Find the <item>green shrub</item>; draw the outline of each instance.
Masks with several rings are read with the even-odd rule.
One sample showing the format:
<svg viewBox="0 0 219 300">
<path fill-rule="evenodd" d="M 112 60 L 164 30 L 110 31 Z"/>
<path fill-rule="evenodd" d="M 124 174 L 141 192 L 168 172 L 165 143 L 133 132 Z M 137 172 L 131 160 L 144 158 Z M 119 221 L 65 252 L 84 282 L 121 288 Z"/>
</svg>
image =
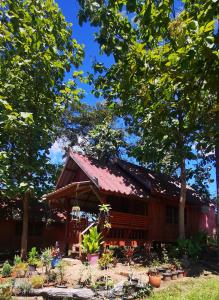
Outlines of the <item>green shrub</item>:
<svg viewBox="0 0 219 300">
<path fill-rule="evenodd" d="M 28 264 L 24 262 L 19 262 L 21 263 L 17 263 L 14 267 L 13 270 L 16 274 L 16 277 L 20 278 L 25 277 L 26 271 L 27 273 L 28 265 Z"/>
<path fill-rule="evenodd" d="M 0 300 L 8 300 L 12 299 L 12 286 L 10 282 L 7 282 L 3 284 L 0 284 Z"/>
<path fill-rule="evenodd" d="M 52 254 L 52 250 L 51 248 L 47 248 L 42 252 L 41 256 L 41 260 L 43 264 L 46 268 L 46 274 L 50 268 L 52 259 L 53 259 Z"/>
<path fill-rule="evenodd" d="M 22 261 L 21 256 L 17 255 L 15 255 L 14 258 L 14 265 L 20 264 Z"/>
<path fill-rule="evenodd" d="M 100 248 L 100 245 L 104 242 L 100 241 L 102 240 L 102 237 L 100 233 L 98 233 L 97 226 L 96 226 L 89 228 L 89 233 L 84 235 L 83 237 L 82 246 L 83 250 L 87 253 L 93 254 L 98 252 Z"/>
<path fill-rule="evenodd" d="M 2 268 L 2 276 L 5 277 L 9 277 L 11 275 L 12 269 L 12 268 L 8 261 L 5 261 Z"/>
<path fill-rule="evenodd" d="M 21 295 L 25 296 L 29 295 L 32 288 L 32 286 L 30 282 L 26 280 L 21 282 L 17 285 L 17 288 L 19 291 Z"/>
<path fill-rule="evenodd" d="M 98 261 L 98 263 L 100 267 L 100 268 L 104 269 L 108 267 L 110 263 L 111 264 L 113 261 L 113 253 L 111 252 L 105 252 L 107 253 L 103 253 L 101 257 Z"/>
<path fill-rule="evenodd" d="M 42 288 L 43 285 L 45 280 L 44 281 L 44 277 L 39 275 L 35 275 L 30 278 L 30 282 L 33 288 L 37 289 Z"/>
<path fill-rule="evenodd" d="M 39 264 L 39 255 L 37 250 L 36 247 L 34 247 L 29 251 L 28 256 L 28 263 L 29 265 L 38 266 Z"/>
<path fill-rule="evenodd" d="M 207 244 L 207 236 L 205 232 L 200 232 L 198 233 L 189 239 L 179 239 L 177 240 L 177 244 L 173 247 L 172 252 L 174 256 L 182 257 L 180 256 L 185 255 L 194 260 L 196 260 L 198 259 L 205 248 Z"/>
</svg>

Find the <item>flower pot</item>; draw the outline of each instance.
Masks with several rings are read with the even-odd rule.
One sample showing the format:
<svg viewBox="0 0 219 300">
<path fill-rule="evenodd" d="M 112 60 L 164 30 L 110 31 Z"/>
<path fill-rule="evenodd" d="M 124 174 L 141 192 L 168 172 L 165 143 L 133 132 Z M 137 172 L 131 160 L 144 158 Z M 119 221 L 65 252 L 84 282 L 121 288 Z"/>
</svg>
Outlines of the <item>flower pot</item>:
<svg viewBox="0 0 219 300">
<path fill-rule="evenodd" d="M 178 272 L 177 271 L 173 271 L 175 272 L 172 272 L 172 280 L 176 280 L 178 276 Z"/>
<path fill-rule="evenodd" d="M 91 253 L 87 254 L 87 258 L 89 263 L 92 265 L 94 265 L 98 263 L 99 255 L 98 253 L 89 254 Z"/>
<path fill-rule="evenodd" d="M 186 270 L 184 270 L 183 276 L 186 277 L 188 276 L 188 271 Z"/>
<path fill-rule="evenodd" d="M 161 281 L 161 276 L 159 275 L 149 275 L 149 282 L 153 287 L 158 288 L 160 287 Z"/>
<path fill-rule="evenodd" d="M 182 278 L 184 275 L 184 271 L 182 270 L 178 270 L 178 278 Z"/>
<path fill-rule="evenodd" d="M 28 268 L 29 266 L 29 271 L 34 272 L 36 271 L 36 265 L 29 264 Z"/>
<path fill-rule="evenodd" d="M 166 281 L 170 281 L 172 276 L 172 273 L 170 272 L 167 272 L 163 273 L 163 280 Z"/>
</svg>

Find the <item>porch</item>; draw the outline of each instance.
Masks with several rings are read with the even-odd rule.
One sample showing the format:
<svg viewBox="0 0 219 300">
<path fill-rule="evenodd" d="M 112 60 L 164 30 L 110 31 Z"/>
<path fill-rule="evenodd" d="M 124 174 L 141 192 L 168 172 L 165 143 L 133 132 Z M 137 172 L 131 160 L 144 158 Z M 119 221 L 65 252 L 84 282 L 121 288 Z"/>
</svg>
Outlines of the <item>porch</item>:
<svg viewBox="0 0 219 300">
<path fill-rule="evenodd" d="M 110 220 L 111 228 L 108 232 L 104 234 L 104 240 L 106 247 L 107 245 L 128 246 L 126 245 L 135 246 L 142 245 L 148 240 L 148 228 L 149 222 L 147 214 L 141 212 L 141 214 L 127 212 L 128 203 L 131 201 L 128 197 L 126 200 L 126 207 L 124 207 L 125 212 L 121 211 L 121 207 L 118 206 L 118 196 L 117 202 L 112 196 L 110 202 L 106 194 L 100 193 L 97 188 L 89 181 L 84 182 L 74 182 L 47 195 L 47 199 L 50 205 L 59 209 L 65 210 L 65 222 L 66 226 L 65 229 L 64 244 L 65 252 L 69 254 L 78 252 L 80 254 L 83 235 L 91 224 L 96 221 L 99 209 L 97 205 L 104 203 L 110 203 L 113 209 L 111 210 L 110 213 Z M 76 203 L 80 208 L 80 216 L 79 220 L 74 220 L 71 215 L 72 208 Z M 125 199 L 121 195 L 121 199 Z M 118 207 L 118 211 L 114 209 Z"/>
</svg>

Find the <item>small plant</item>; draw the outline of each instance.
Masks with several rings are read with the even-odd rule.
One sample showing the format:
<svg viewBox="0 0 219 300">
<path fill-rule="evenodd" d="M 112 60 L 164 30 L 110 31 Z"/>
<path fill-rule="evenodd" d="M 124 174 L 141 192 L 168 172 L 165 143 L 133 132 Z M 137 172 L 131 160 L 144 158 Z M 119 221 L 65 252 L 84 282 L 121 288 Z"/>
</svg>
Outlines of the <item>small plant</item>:
<svg viewBox="0 0 219 300">
<path fill-rule="evenodd" d="M 46 272 L 47 274 L 49 270 L 51 265 L 51 262 L 53 258 L 52 253 L 52 249 L 50 248 L 48 248 L 44 250 L 41 255 L 41 259 L 42 263 L 46 268 Z"/>
<path fill-rule="evenodd" d="M 25 277 L 26 271 L 27 273 L 28 265 L 28 264 L 24 262 L 19 262 L 21 263 L 18 263 L 14 266 L 13 271 L 15 272 L 16 276 L 16 277 L 20 278 Z"/>
<path fill-rule="evenodd" d="M 10 300 L 12 297 L 12 286 L 10 282 L 7 282 L 3 284 L 0 284 L 0 299 L 3 300 Z"/>
<path fill-rule="evenodd" d="M 32 288 L 32 286 L 30 282 L 26 280 L 21 282 L 17 285 L 17 288 L 19 291 L 21 295 L 25 296 L 29 295 Z"/>
<path fill-rule="evenodd" d="M 61 285 L 64 281 L 64 275 L 66 264 L 62 259 L 57 265 L 57 268 L 58 272 L 57 276 L 59 279 L 59 284 Z"/>
<path fill-rule="evenodd" d="M 175 268 L 179 270 L 180 268 L 181 270 L 182 265 L 181 267 L 181 263 L 179 259 L 175 258 L 173 260 L 173 264 L 175 267 Z"/>
<path fill-rule="evenodd" d="M 39 275 L 35 275 L 30 278 L 30 282 L 33 288 L 37 289 L 42 288 L 42 287 L 44 283 L 44 277 Z"/>
<path fill-rule="evenodd" d="M 162 254 L 164 264 L 168 264 L 169 262 L 168 252 L 167 251 L 165 247 L 163 247 Z"/>
<path fill-rule="evenodd" d="M 85 252 L 88 253 L 93 254 L 98 252 L 100 248 L 100 245 L 103 243 L 101 234 L 99 232 L 98 234 L 97 226 L 96 226 L 89 228 L 89 233 L 84 235 L 82 243 L 82 247 Z"/>
<path fill-rule="evenodd" d="M 39 255 L 37 250 L 36 247 L 34 247 L 29 251 L 28 256 L 28 264 L 33 266 L 36 267 L 39 265 Z"/>
<path fill-rule="evenodd" d="M 103 253 L 101 257 L 98 261 L 98 263 L 101 269 L 106 269 L 109 265 L 110 264 L 113 262 L 113 253 L 109 251 L 104 253 Z"/>
<path fill-rule="evenodd" d="M 16 265 L 21 263 L 22 261 L 21 256 L 17 255 L 15 255 L 14 258 L 14 263 L 15 267 Z"/>
<path fill-rule="evenodd" d="M 53 271 L 49 272 L 48 271 L 47 277 L 47 281 L 50 282 L 55 282 L 57 278 L 57 273 Z"/>
<path fill-rule="evenodd" d="M 145 297 L 150 295 L 152 293 L 153 289 L 152 285 L 148 284 L 146 286 L 142 288 L 138 291 L 135 293 L 134 294 L 134 299 L 141 299 L 145 298 Z"/>
<path fill-rule="evenodd" d="M 12 272 L 12 268 L 8 261 L 6 260 L 3 265 L 2 270 L 2 277 L 8 277 L 10 276 Z"/>
<path fill-rule="evenodd" d="M 153 261 L 151 263 L 151 267 L 155 268 L 160 266 L 161 264 L 160 260 L 158 259 L 153 259 Z"/>
</svg>

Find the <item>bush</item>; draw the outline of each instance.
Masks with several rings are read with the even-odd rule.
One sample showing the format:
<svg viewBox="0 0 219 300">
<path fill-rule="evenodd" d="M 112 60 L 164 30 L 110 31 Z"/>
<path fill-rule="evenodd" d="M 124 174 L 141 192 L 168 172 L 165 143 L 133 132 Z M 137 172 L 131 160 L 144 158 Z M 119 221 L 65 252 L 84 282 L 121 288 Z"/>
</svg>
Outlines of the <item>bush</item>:
<svg viewBox="0 0 219 300">
<path fill-rule="evenodd" d="M 47 274 L 48 270 L 51 266 L 51 262 L 53 258 L 52 256 L 52 252 L 51 248 L 48 248 L 44 250 L 41 255 L 41 260 L 43 264 L 46 268 L 46 272 Z"/>
<path fill-rule="evenodd" d="M 30 278 L 30 282 L 33 288 L 37 289 L 42 288 L 43 285 L 45 280 L 44 281 L 44 277 L 39 275 L 35 275 Z"/>
<path fill-rule="evenodd" d="M 12 286 L 10 282 L 7 282 L 3 284 L 0 284 L 0 300 L 10 300 L 12 297 Z"/>
<path fill-rule="evenodd" d="M 26 280 L 27 281 L 19 282 L 21 283 L 17 285 L 17 289 L 18 289 L 21 295 L 25 296 L 29 295 L 32 288 L 32 286 L 30 282 Z"/>
<path fill-rule="evenodd" d="M 5 261 L 2 268 L 2 276 L 5 277 L 9 277 L 11 275 L 12 269 L 12 268 L 8 261 Z"/>
<path fill-rule="evenodd" d="M 176 245 L 173 247 L 172 251 L 174 255 L 175 256 L 180 257 L 183 255 L 188 255 L 188 257 L 194 260 L 196 260 L 198 259 L 205 248 L 207 244 L 207 236 L 205 232 L 200 232 L 198 233 L 189 239 L 180 239 L 178 240 Z"/>
<path fill-rule="evenodd" d="M 110 263 L 111 264 L 113 261 L 113 253 L 111 252 L 107 252 L 103 253 L 101 257 L 98 261 L 98 263 L 100 267 L 100 268 L 104 269 L 108 267 Z"/>
<path fill-rule="evenodd" d="M 14 265 L 20 264 L 22 261 L 21 257 L 19 255 L 15 255 L 14 258 Z"/>
<path fill-rule="evenodd" d="M 102 241 L 102 237 L 100 233 L 98 233 L 97 226 L 96 226 L 89 228 L 89 233 L 84 235 L 83 238 L 82 245 L 82 249 L 83 247 L 84 252 L 92 254 L 98 252 L 100 248 L 100 246 L 103 242 Z"/>
<path fill-rule="evenodd" d="M 34 247 L 29 251 L 28 256 L 28 263 L 29 265 L 38 266 L 39 264 L 39 255 L 37 250 L 36 247 Z"/>
<path fill-rule="evenodd" d="M 19 262 L 21 263 L 17 263 L 13 269 L 13 271 L 16 273 L 16 277 L 20 278 L 25 277 L 26 271 L 27 273 L 28 265 L 28 264 L 24 262 Z"/>
</svg>

